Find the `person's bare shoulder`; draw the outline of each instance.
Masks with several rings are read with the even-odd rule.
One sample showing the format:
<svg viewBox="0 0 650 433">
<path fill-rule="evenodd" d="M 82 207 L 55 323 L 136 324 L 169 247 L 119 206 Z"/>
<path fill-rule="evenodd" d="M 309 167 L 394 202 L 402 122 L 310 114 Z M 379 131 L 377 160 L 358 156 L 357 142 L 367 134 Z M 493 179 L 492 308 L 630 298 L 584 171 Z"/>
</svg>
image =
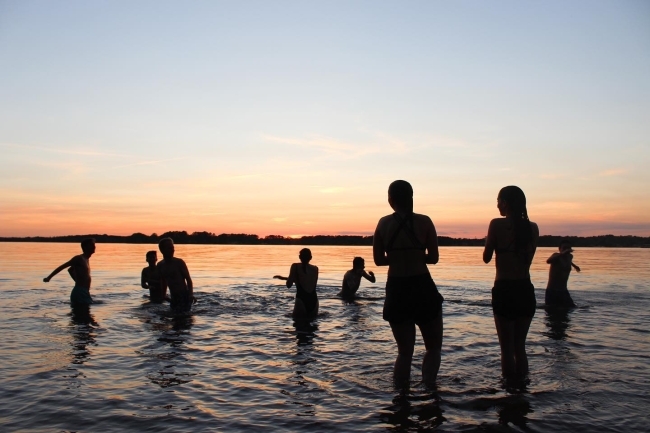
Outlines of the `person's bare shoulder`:
<svg viewBox="0 0 650 433">
<path fill-rule="evenodd" d="M 539 236 L 539 229 L 538 225 L 534 222 L 530 222 L 531 228 L 532 231 L 534 235 Z"/>
<path fill-rule="evenodd" d="M 426 225 L 433 225 L 433 222 L 431 218 L 427 215 L 414 213 L 413 216 L 414 220 L 419 224 Z"/>
<path fill-rule="evenodd" d="M 507 219 L 505 218 L 495 218 L 490 221 L 490 226 L 497 228 L 498 227 L 502 227 L 506 225 L 507 223 Z"/>
</svg>

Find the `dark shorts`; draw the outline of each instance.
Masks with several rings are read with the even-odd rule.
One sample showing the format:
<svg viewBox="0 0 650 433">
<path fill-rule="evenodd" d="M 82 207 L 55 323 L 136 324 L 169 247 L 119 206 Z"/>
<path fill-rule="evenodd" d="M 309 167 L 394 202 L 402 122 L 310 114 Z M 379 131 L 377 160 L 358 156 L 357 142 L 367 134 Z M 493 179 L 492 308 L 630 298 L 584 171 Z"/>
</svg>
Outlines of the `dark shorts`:
<svg viewBox="0 0 650 433">
<path fill-rule="evenodd" d="M 386 295 L 383 312 L 383 319 L 389 322 L 398 324 L 406 322 L 414 322 L 418 325 L 428 323 L 436 319 L 441 311 L 442 304 L 444 300 L 442 296 L 438 291 L 436 286 L 429 273 L 420 275 L 404 277 L 388 277 L 386 285 Z"/>
<path fill-rule="evenodd" d="M 165 299 L 164 298 L 161 293 L 161 290 L 158 288 L 151 288 L 149 289 L 150 297 L 150 302 L 153 303 L 163 303 Z"/>
<path fill-rule="evenodd" d="M 536 301 L 534 288 L 529 278 L 520 280 L 501 280 L 495 281 L 492 291 L 492 306 L 494 314 L 512 320 L 527 317 L 533 318 L 536 310 Z"/>
<path fill-rule="evenodd" d="M 568 290 L 564 289 L 557 290 L 551 289 L 546 289 L 545 296 L 545 305 L 551 307 L 557 307 L 572 308 L 576 306 L 569 293 Z"/>
<path fill-rule="evenodd" d="M 170 307 L 174 313 L 186 313 L 190 311 L 192 306 L 193 300 L 189 295 L 190 294 L 186 292 L 181 294 L 172 294 L 170 301 Z"/>
<path fill-rule="evenodd" d="M 89 293 L 89 290 L 90 289 L 78 286 L 74 286 L 71 292 L 70 297 L 70 301 L 72 305 L 89 305 L 93 303 L 93 301 Z"/>
</svg>

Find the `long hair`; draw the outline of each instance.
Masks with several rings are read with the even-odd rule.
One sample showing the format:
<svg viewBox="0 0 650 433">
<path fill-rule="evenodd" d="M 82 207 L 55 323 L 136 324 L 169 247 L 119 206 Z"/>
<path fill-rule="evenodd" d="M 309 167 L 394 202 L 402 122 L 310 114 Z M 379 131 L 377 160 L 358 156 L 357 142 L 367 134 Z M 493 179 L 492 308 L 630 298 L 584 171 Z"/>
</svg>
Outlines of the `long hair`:
<svg viewBox="0 0 650 433">
<path fill-rule="evenodd" d="M 307 270 L 307 266 L 312 257 L 311 251 L 307 248 L 304 248 L 300 250 L 299 254 L 299 258 L 301 261 L 303 270 L 306 274 Z"/>
<path fill-rule="evenodd" d="M 532 241 L 532 230 L 527 211 L 526 204 L 526 199 L 523 191 L 518 186 L 506 186 L 500 190 L 498 198 L 506 203 L 510 212 L 508 217 L 513 224 L 515 237 L 514 242 L 516 251 L 526 251 L 528 246 Z"/>
<path fill-rule="evenodd" d="M 396 180 L 389 185 L 388 194 L 393 204 L 401 210 L 406 211 L 409 213 L 413 213 L 413 188 L 407 181 L 401 180 Z"/>
</svg>

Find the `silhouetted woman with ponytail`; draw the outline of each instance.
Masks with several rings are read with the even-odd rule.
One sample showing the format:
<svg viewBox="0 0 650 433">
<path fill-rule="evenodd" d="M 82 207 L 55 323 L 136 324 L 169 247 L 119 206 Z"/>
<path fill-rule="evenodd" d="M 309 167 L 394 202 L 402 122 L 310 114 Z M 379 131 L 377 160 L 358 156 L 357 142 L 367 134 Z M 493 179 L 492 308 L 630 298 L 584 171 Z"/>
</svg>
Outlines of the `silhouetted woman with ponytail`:
<svg viewBox="0 0 650 433">
<path fill-rule="evenodd" d="M 313 318 L 318 314 L 319 304 L 316 289 L 318 278 L 318 267 L 310 264 L 312 257 L 311 251 L 307 248 L 302 248 L 299 253 L 300 263 L 293 263 L 290 268 L 289 278 L 277 275 L 272 278 L 274 278 L 286 281 L 287 288 L 291 288 L 295 282 L 296 288 L 296 295 L 294 307 L 292 315 L 295 319 L 309 319 Z"/>
<path fill-rule="evenodd" d="M 496 252 L 496 276 L 492 293 L 492 308 L 501 351 L 501 363 L 503 376 L 507 380 L 524 378 L 528 371 L 528 363 L 525 348 L 527 334 L 536 309 L 536 302 L 534 288 L 530 280 L 529 269 L 535 253 L 539 232 L 538 226 L 529 220 L 526 207 L 526 199 L 522 190 L 515 186 L 506 186 L 498 193 L 497 206 L 501 216 L 506 217 L 493 219 L 490 223 L 483 256 L 484 263 L 489 263 Z"/>
<path fill-rule="evenodd" d="M 390 184 L 388 191 L 388 202 L 395 212 L 380 219 L 373 237 L 373 253 L 374 261 L 377 266 L 388 266 L 388 278 L 386 284 L 386 295 L 383 312 L 383 319 L 389 322 L 398 348 L 398 354 L 394 367 L 394 382 L 399 387 L 408 386 L 412 359 L 416 335 L 416 324 L 420 329 L 426 349 L 422 367 L 422 377 L 425 384 L 434 386 L 441 361 L 441 348 L 443 333 L 442 306 L 443 298 L 439 293 L 426 264 L 437 264 L 439 257 L 437 237 L 434 225 L 429 216 L 413 213 L 413 189 L 407 181 L 398 180 Z"/>
</svg>

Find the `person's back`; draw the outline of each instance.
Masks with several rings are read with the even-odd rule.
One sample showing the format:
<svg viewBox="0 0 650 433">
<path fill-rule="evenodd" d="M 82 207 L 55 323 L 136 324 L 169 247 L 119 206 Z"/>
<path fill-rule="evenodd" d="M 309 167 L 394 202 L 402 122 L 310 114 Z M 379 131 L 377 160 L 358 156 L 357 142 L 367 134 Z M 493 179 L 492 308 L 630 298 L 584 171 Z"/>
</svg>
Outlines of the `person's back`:
<svg viewBox="0 0 650 433">
<path fill-rule="evenodd" d="M 71 261 L 70 273 L 73 279 L 78 286 L 90 289 L 92 280 L 91 276 L 89 260 L 83 253 L 74 257 Z"/>
<path fill-rule="evenodd" d="M 296 301 L 294 307 L 293 316 L 297 318 L 300 317 L 312 317 L 318 314 L 319 304 L 316 289 L 319 272 L 318 267 L 308 263 L 312 257 L 309 249 L 303 249 L 300 253 L 301 263 L 295 263 L 291 265 L 289 278 L 287 280 L 287 287 L 291 287 L 292 282 L 296 284 Z"/>
<path fill-rule="evenodd" d="M 511 221 L 507 218 L 496 218 L 491 221 L 488 231 L 491 237 L 490 241 L 494 249 L 496 270 L 495 280 L 515 280 L 530 279 L 530 274 L 529 270 L 536 250 L 536 244 L 539 234 L 539 230 L 537 224 L 531 221 L 530 224 L 532 235 L 532 240 L 526 244 L 525 248 L 517 249 L 515 242 L 515 230 Z"/>
<path fill-rule="evenodd" d="M 388 262 L 388 276 L 408 276 L 428 273 L 426 247 L 435 233 L 432 233 L 433 224 L 428 216 L 414 213 L 403 215 L 396 212 L 380 219 L 377 227 L 377 231 L 383 241 Z"/>
<path fill-rule="evenodd" d="M 568 291 L 568 280 L 573 266 L 579 272 L 580 268 L 573 263 L 573 258 L 571 244 L 567 241 L 562 241 L 559 248 L 560 251 L 551 255 L 546 262 L 550 265 L 549 274 L 549 278 L 545 294 L 545 303 L 547 307 L 559 307 L 572 308 L 576 306 Z"/>
<path fill-rule="evenodd" d="M 161 279 L 161 290 L 164 292 L 168 286 L 171 298 L 170 303 L 172 310 L 179 312 L 186 312 L 190 310 L 192 305 L 195 300 L 193 294 L 193 284 L 186 264 L 182 259 L 174 257 L 174 246 L 173 241 L 169 238 L 165 238 L 159 242 L 159 248 L 164 258 L 156 265 Z"/>
<path fill-rule="evenodd" d="M 89 258 L 95 253 L 95 240 L 91 238 L 82 240 L 81 245 L 83 254 L 75 256 L 70 260 L 57 268 L 47 277 L 42 281 L 47 282 L 62 270 L 68 268 L 68 273 L 75 283 L 70 295 L 70 301 L 73 306 L 88 305 L 93 303 L 92 297 L 90 296 L 91 276 Z"/>
<path fill-rule="evenodd" d="M 174 257 L 166 258 L 162 260 L 157 264 L 157 268 L 160 278 L 164 279 L 170 291 L 172 298 L 177 298 L 184 295 L 189 290 L 183 273 L 183 269 L 185 265 L 184 260 Z"/>
<path fill-rule="evenodd" d="M 549 278 L 547 286 L 547 290 L 568 290 L 568 281 L 572 267 L 571 269 L 572 254 L 569 254 L 565 256 L 559 256 L 550 263 Z"/>
<path fill-rule="evenodd" d="M 438 291 L 428 269 L 427 264 L 437 264 L 439 257 L 437 235 L 432 221 L 428 216 L 413 213 L 413 189 L 407 181 L 397 180 L 390 184 L 388 191 L 388 203 L 395 212 L 380 219 L 373 237 L 373 256 L 376 266 L 388 266 L 388 276 L 385 290 L 386 294 L 382 316 L 389 323 L 398 348 L 398 354 L 394 367 L 394 379 L 396 386 L 408 385 L 415 342 L 416 326 L 420 329 L 426 349 L 422 367 L 423 381 L 428 385 L 434 385 L 440 365 L 443 323 L 442 316 L 442 304 L 444 300 Z"/>
<path fill-rule="evenodd" d="M 376 281 L 373 271 L 365 272 L 365 260 L 361 257 L 355 257 L 353 260 L 353 268 L 349 270 L 344 274 L 341 290 L 338 295 L 347 300 L 353 300 L 360 286 L 361 278 L 365 278 L 369 281 L 373 283 Z"/>
<path fill-rule="evenodd" d="M 501 364 L 503 377 L 509 380 L 524 377 L 528 372 L 528 363 L 525 347 L 526 338 L 531 322 L 536 310 L 536 300 L 534 287 L 530 279 L 530 268 L 536 249 L 539 232 L 538 226 L 529 220 L 525 195 L 518 186 L 506 186 L 500 190 L 497 200 L 497 207 L 502 218 L 493 219 L 490 223 L 482 258 L 487 265 L 495 254 L 496 274 L 492 291 L 492 308 L 501 351 Z"/>
<path fill-rule="evenodd" d="M 315 292 L 318 278 L 318 267 L 314 265 L 301 263 L 293 263 L 293 275 L 295 278 L 295 283 L 297 287 L 306 292 Z"/>
<path fill-rule="evenodd" d="M 149 251 L 146 255 L 146 259 L 149 264 L 148 266 L 143 268 L 141 274 L 141 287 L 149 290 L 150 298 L 149 296 L 150 302 L 157 303 L 163 303 L 165 296 L 161 286 L 160 273 L 157 267 L 157 255 L 155 251 Z"/>
<path fill-rule="evenodd" d="M 318 276 L 318 267 L 310 264 L 312 258 L 311 251 L 307 248 L 303 248 L 299 254 L 300 263 L 293 263 L 290 268 L 289 277 L 284 277 L 280 275 L 275 275 L 274 278 L 286 281 L 286 287 L 291 288 L 295 282 L 296 288 L 296 294 L 294 308 L 292 314 L 293 317 L 302 319 L 315 317 L 318 313 L 319 303 L 316 291 Z"/>
</svg>

